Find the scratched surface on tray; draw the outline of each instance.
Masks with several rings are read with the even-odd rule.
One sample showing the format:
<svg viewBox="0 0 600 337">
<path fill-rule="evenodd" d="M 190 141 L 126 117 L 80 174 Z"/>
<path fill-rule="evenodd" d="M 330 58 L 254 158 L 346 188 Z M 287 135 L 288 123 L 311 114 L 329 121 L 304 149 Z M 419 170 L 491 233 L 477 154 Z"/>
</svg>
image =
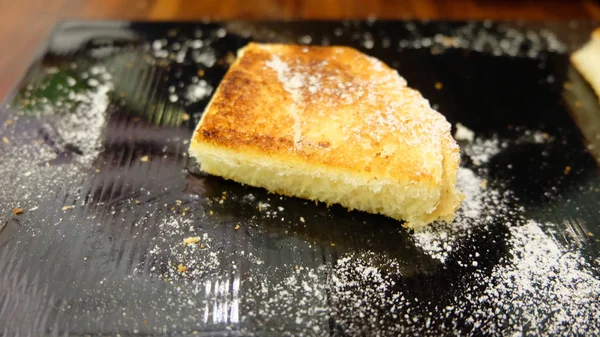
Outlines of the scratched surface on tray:
<svg viewBox="0 0 600 337">
<path fill-rule="evenodd" d="M 568 63 L 568 53 L 586 41 L 593 25 L 585 22 L 524 24 L 483 22 L 348 22 L 272 23 L 243 22 L 182 24 L 154 23 L 66 22 L 55 30 L 42 57 L 34 63 L 0 113 L 0 208 L 0 336 L 43 335 L 288 335 L 327 336 L 416 334 L 421 335 L 600 334 L 599 222 L 600 186 L 597 164 L 600 105 L 590 88 Z M 412 234 L 392 219 L 277 195 L 201 173 L 187 154 L 191 133 L 209 99 L 235 57 L 236 50 L 251 40 L 321 45 L 350 45 L 379 58 L 394 68 L 459 130 L 462 161 L 457 183 L 467 197 L 455 221 Z"/>
</svg>

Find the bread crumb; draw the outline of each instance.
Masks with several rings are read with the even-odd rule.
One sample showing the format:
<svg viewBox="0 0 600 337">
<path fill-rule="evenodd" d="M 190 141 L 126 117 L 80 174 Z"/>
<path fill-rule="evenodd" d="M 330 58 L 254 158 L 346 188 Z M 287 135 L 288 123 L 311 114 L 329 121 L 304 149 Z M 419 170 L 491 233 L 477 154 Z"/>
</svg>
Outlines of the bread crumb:
<svg viewBox="0 0 600 337">
<path fill-rule="evenodd" d="M 177 267 L 178 271 L 181 273 L 183 273 L 187 271 L 188 269 L 185 265 L 181 264 L 180 263 Z"/>
<path fill-rule="evenodd" d="M 470 142 L 470 143 L 474 141 L 474 132 L 462 124 L 460 123 L 456 123 L 456 131 L 454 137 L 457 140 L 464 140 Z"/>
<path fill-rule="evenodd" d="M 440 82 L 436 82 L 435 85 L 435 89 L 440 90 L 443 88 L 443 84 Z"/>
<path fill-rule="evenodd" d="M 442 35 L 440 43 L 446 47 L 454 47 L 458 46 L 458 42 L 456 38 L 449 36 Z"/>
<path fill-rule="evenodd" d="M 137 199 L 135 199 L 135 204 L 138 205 L 140 204 L 140 201 Z"/>
<path fill-rule="evenodd" d="M 233 53 L 229 52 L 225 55 L 224 60 L 224 62 L 229 65 L 233 64 L 235 62 L 236 58 L 236 57 Z"/>
<path fill-rule="evenodd" d="M 234 228 L 235 230 L 239 230 L 240 226 L 238 223 Z"/>
<path fill-rule="evenodd" d="M 20 207 L 17 207 L 12 210 L 12 211 L 14 215 L 20 215 L 24 213 L 24 209 Z"/>
<path fill-rule="evenodd" d="M 146 156 L 142 156 L 140 159 L 141 162 L 148 162 L 149 160 L 149 156 L 145 155 Z"/>
<path fill-rule="evenodd" d="M 70 209 L 75 208 L 72 206 L 65 206 L 61 208 L 63 209 L 61 210 L 66 211 Z"/>
<path fill-rule="evenodd" d="M 5 144 L 10 144 L 10 142 L 8 138 L 7 137 L 3 137 L 2 140 Z"/>
<path fill-rule="evenodd" d="M 336 244 L 332 242 L 333 243 L 330 243 L 331 248 L 332 247 L 335 247 L 336 245 Z"/>
<path fill-rule="evenodd" d="M 5 122 L 5 126 L 7 126 L 13 124 L 13 120 L 10 119 Z"/>
<path fill-rule="evenodd" d="M 305 219 L 302 217 L 300 217 L 300 221 L 303 223 L 305 223 Z"/>
<path fill-rule="evenodd" d="M 96 173 L 100 173 L 101 172 L 100 169 L 96 169 L 95 171 Z"/>
<path fill-rule="evenodd" d="M 194 236 L 192 237 L 188 237 L 183 239 L 183 244 L 186 245 L 190 245 L 195 244 L 201 241 L 199 236 Z"/>
<path fill-rule="evenodd" d="M 181 200 L 177 200 L 175 201 L 177 206 L 181 206 L 182 202 Z"/>
<path fill-rule="evenodd" d="M 184 112 L 182 113 L 181 114 L 181 120 L 184 121 L 184 122 L 189 120 L 190 118 L 189 114 L 188 114 Z"/>
<path fill-rule="evenodd" d="M 214 213 L 211 209 L 209 212 L 209 215 L 213 215 Z"/>
<path fill-rule="evenodd" d="M 587 234 L 589 237 L 593 237 L 595 235 L 591 232 L 587 232 Z"/>
<path fill-rule="evenodd" d="M 568 164 L 564 169 L 564 175 L 568 175 L 570 173 L 571 169 L 571 168 Z"/>
<path fill-rule="evenodd" d="M 483 179 L 480 184 L 480 185 L 482 189 L 486 189 L 487 187 L 487 180 L 485 179 Z"/>
<path fill-rule="evenodd" d="M 200 69 L 197 71 L 197 75 L 200 77 L 203 77 L 205 73 L 206 72 L 202 69 Z"/>
</svg>

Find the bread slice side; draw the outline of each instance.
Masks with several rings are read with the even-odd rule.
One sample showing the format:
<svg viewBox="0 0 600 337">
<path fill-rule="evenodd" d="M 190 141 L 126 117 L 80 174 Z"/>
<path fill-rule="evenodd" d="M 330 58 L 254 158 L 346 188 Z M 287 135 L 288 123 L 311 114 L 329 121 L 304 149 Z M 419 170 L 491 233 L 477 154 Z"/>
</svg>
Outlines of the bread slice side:
<svg viewBox="0 0 600 337">
<path fill-rule="evenodd" d="M 600 28 L 597 28 L 593 33 L 590 41 L 585 44 L 582 48 L 574 52 L 571 56 L 571 60 L 577 69 L 591 86 L 594 90 L 600 99 Z"/>
<path fill-rule="evenodd" d="M 202 171 L 253 186 L 265 188 L 270 191 L 283 195 L 292 196 L 333 204 L 339 204 L 349 209 L 355 209 L 377 214 L 383 214 L 398 220 L 404 220 L 413 228 L 421 227 L 443 215 L 450 219 L 447 213 L 453 214 L 453 203 L 442 202 L 440 196 L 442 192 L 438 189 L 415 184 L 401 184 L 387 180 L 373 180 L 347 170 L 318 167 L 309 163 L 274 157 L 266 157 L 250 153 L 240 153 L 206 144 L 196 144 L 190 150 L 191 155 L 199 160 Z M 451 200 L 448 194 L 445 199 Z"/>
</svg>

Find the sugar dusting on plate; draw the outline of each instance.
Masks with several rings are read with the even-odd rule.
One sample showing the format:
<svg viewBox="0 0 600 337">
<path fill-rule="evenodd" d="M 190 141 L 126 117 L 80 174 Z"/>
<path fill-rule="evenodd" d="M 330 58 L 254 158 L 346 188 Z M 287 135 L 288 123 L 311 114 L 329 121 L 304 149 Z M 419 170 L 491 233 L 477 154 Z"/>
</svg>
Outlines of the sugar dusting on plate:
<svg viewBox="0 0 600 337">
<path fill-rule="evenodd" d="M 412 242 L 418 250 L 435 261 L 433 274 L 409 275 L 401 267 L 403 262 L 397 257 L 367 249 L 342 253 L 331 261 L 315 266 L 271 266 L 257 254 L 248 259 L 248 251 L 233 253 L 249 264 L 249 273 L 243 277 L 235 276 L 228 283 L 231 295 L 231 282 L 237 282 L 236 298 L 205 308 L 207 317 L 221 316 L 242 332 L 249 332 L 247 322 L 261 322 L 274 331 L 294 331 L 300 335 L 329 335 L 333 329 L 351 335 L 375 331 L 383 335 L 412 334 L 432 335 L 447 334 L 473 335 L 482 334 L 503 334 L 532 336 L 541 333 L 555 335 L 600 334 L 600 325 L 594 318 L 600 316 L 600 281 L 592 265 L 583 258 L 576 247 L 567 247 L 554 240 L 547 230 L 553 224 L 543 224 L 511 214 L 514 200 L 511 192 L 498 187 L 487 175 L 484 164 L 503 150 L 501 138 L 477 138 L 463 147 L 463 156 L 479 158 L 479 166 L 459 168 L 458 185 L 465 195 L 465 200 L 454 222 L 435 224 L 412 234 Z M 493 252 L 474 249 L 466 257 L 457 251 L 493 229 L 492 225 L 506 228 L 504 239 L 508 250 L 490 269 L 482 256 Z M 451 283 L 445 285 L 451 295 L 444 294 L 441 302 L 432 294 L 414 294 L 410 282 L 440 282 L 436 275 L 450 269 L 459 269 L 457 277 L 468 279 L 469 287 L 453 293 Z M 182 302 L 200 296 L 201 290 L 225 282 L 207 278 L 199 280 L 187 279 L 193 286 L 181 290 Z M 262 202 L 250 194 L 246 199 L 256 205 Z M 540 141 L 539 132 L 529 132 L 533 141 Z M 274 328 L 282 323 L 276 319 L 286 318 L 286 327 Z M 198 288 L 198 295 L 186 292 Z M 440 285 L 431 285 L 433 291 Z M 172 267 L 172 273 L 179 273 Z"/>
<path fill-rule="evenodd" d="M 482 306 L 477 307 L 469 321 L 474 322 L 486 322 L 493 317 L 495 324 L 481 324 L 481 331 L 485 333 L 497 333 L 496 324 L 508 326 L 504 334 L 545 335 L 597 335 L 600 331 L 599 323 L 596 319 L 600 313 L 600 280 L 589 264 L 576 250 L 563 247 L 543 231 L 543 225 L 530 220 L 523 224 L 509 226 L 510 236 L 508 241 L 511 246 L 508 257 L 493 269 L 491 275 L 479 274 L 489 284 L 482 295 L 469 299 L 469 304 L 489 303 L 490 307 Z"/>
<path fill-rule="evenodd" d="M 0 200 L 29 207 L 33 210 L 39 204 L 44 202 L 57 186 L 64 186 L 85 176 L 89 167 L 102 151 L 102 135 L 106 123 L 109 104 L 109 93 L 113 88 L 112 77 L 103 66 L 93 66 L 83 77 L 91 76 L 98 82 L 93 86 L 73 87 L 79 84 L 72 77 L 66 77 L 64 85 L 53 83 L 40 82 L 41 88 L 30 85 L 20 93 L 25 99 L 20 103 L 26 105 L 2 125 L 4 135 L 9 142 L 2 150 L 0 173 L 6 180 L 11 182 L 17 188 L 0 190 Z M 51 90 L 58 90 L 57 99 L 52 101 L 46 97 L 33 97 L 36 90 L 46 91 L 50 85 L 56 86 Z M 53 166 L 63 164 L 69 162 L 76 164 L 67 170 L 57 170 Z M 58 73 L 58 69 L 50 68 L 45 76 L 49 77 Z M 1 109 L 11 109 L 5 106 Z"/>
</svg>

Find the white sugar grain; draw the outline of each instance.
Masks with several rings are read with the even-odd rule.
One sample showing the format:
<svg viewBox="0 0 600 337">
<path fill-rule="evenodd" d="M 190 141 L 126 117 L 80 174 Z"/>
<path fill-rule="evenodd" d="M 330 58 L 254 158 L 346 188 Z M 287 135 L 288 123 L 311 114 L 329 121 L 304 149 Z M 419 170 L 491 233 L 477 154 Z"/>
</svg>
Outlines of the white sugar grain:
<svg viewBox="0 0 600 337">
<path fill-rule="evenodd" d="M 457 122 L 456 127 L 456 132 L 454 136 L 454 137 L 457 141 L 462 140 L 468 141 L 469 142 L 473 142 L 474 138 L 475 135 L 473 131 L 462 124 Z"/>
<path fill-rule="evenodd" d="M 189 102 L 194 103 L 198 102 L 204 99 L 210 95 L 213 91 L 213 87 L 204 80 L 200 80 L 196 83 L 190 84 L 187 88 L 186 98 Z"/>
</svg>

